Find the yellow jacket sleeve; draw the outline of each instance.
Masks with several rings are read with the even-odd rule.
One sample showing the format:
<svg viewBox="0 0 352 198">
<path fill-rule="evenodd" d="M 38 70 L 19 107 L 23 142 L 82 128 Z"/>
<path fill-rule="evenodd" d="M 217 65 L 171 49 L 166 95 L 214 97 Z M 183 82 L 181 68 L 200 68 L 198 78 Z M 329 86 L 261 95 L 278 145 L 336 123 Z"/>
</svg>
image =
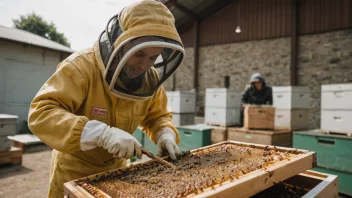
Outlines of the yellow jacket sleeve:
<svg viewBox="0 0 352 198">
<path fill-rule="evenodd" d="M 47 145 L 59 151 L 71 154 L 80 150 L 80 139 L 81 133 L 85 125 L 88 121 L 87 117 L 74 114 L 80 106 L 83 101 L 84 101 L 88 87 L 88 82 L 75 66 L 71 63 L 65 60 L 57 70 L 46 82 L 39 91 L 31 103 L 28 118 L 29 127 L 32 132 Z"/>
<path fill-rule="evenodd" d="M 165 91 L 163 87 L 161 86 L 155 93 L 153 97 L 153 100 L 147 115 L 145 119 L 142 123 L 143 130 L 154 143 L 156 143 L 155 137 L 158 132 L 162 129 L 167 127 L 173 130 L 175 134 L 176 139 L 176 143 L 179 144 L 180 140 L 179 134 L 176 128 L 173 123 L 172 116 L 171 108 L 168 107 L 167 100 L 167 96 Z"/>
</svg>

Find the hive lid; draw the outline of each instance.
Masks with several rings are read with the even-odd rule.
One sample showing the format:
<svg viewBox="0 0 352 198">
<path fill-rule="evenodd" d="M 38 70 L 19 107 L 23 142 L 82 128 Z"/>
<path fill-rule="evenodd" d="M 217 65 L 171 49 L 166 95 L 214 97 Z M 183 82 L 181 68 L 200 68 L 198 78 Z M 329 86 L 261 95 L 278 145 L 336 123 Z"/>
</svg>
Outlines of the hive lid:
<svg viewBox="0 0 352 198">
<path fill-rule="evenodd" d="M 337 91 L 352 91 L 352 83 L 348 83 L 346 84 L 335 84 L 323 85 L 321 86 L 321 90 L 322 92 Z"/>
<path fill-rule="evenodd" d="M 14 115 L 4 114 L 0 114 L 0 120 L 11 120 L 16 119 L 17 121 L 18 117 L 19 116 Z"/>
<path fill-rule="evenodd" d="M 179 129 L 185 129 L 199 131 L 210 130 L 214 128 L 214 126 L 211 126 L 203 124 L 196 124 L 194 125 L 187 125 L 176 127 Z"/>
<path fill-rule="evenodd" d="M 277 92 L 301 92 L 299 93 L 306 92 L 310 92 L 310 88 L 305 86 L 273 86 L 272 88 L 274 93 Z"/>
<path fill-rule="evenodd" d="M 191 91 L 166 91 L 166 95 L 169 97 L 178 96 L 176 97 L 187 96 L 194 96 L 195 98 L 195 92 Z"/>
<path fill-rule="evenodd" d="M 238 92 L 239 94 L 239 92 L 233 89 L 221 88 L 207 88 L 206 91 L 206 93 L 232 93 L 236 92 L 234 93 Z"/>
</svg>

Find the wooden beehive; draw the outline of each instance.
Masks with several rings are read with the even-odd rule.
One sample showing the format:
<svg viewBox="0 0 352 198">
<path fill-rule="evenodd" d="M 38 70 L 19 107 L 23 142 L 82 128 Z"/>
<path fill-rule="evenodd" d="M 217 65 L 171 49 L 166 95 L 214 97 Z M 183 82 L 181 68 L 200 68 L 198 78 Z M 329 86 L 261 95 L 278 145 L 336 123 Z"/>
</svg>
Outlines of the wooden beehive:
<svg viewBox="0 0 352 198">
<path fill-rule="evenodd" d="M 337 188 L 338 179 L 336 175 L 327 174 L 309 170 L 303 172 L 269 188 L 259 193 L 251 198 L 261 198 L 284 197 L 293 197 L 312 198 L 310 197 L 321 198 L 329 197 L 333 198 L 338 197 L 338 186 Z"/>
<path fill-rule="evenodd" d="M 244 111 L 244 128 L 249 129 L 274 129 L 275 119 L 275 108 L 270 106 L 264 106 L 250 105 L 246 105 Z"/>
<path fill-rule="evenodd" d="M 227 129 L 228 133 L 228 139 L 231 140 L 239 141 L 243 142 L 260 144 L 269 145 L 280 146 L 291 147 L 292 145 L 292 131 L 289 129 L 283 129 L 265 130 L 249 129 L 234 127 L 230 127 Z"/>
<path fill-rule="evenodd" d="M 19 148 L 13 147 L 12 146 L 9 150 L 5 151 L 0 151 L 0 164 L 5 164 L 9 163 L 16 164 L 21 164 L 22 162 L 22 160 L 23 150 Z"/>
<path fill-rule="evenodd" d="M 315 166 L 316 161 L 314 152 L 280 147 L 275 147 L 231 141 L 227 141 L 221 143 L 194 150 L 189 153 L 184 153 L 178 157 L 182 158 L 177 161 L 172 162 L 178 168 L 174 169 L 168 168 L 154 161 L 133 165 L 129 167 L 106 172 L 65 183 L 65 195 L 72 197 L 169 197 L 177 196 L 198 197 L 249 197 L 273 185 L 273 184 L 291 177 Z"/>
<path fill-rule="evenodd" d="M 213 144 L 222 142 L 227 140 L 227 128 L 225 127 L 214 127 L 211 131 L 211 143 Z"/>
</svg>

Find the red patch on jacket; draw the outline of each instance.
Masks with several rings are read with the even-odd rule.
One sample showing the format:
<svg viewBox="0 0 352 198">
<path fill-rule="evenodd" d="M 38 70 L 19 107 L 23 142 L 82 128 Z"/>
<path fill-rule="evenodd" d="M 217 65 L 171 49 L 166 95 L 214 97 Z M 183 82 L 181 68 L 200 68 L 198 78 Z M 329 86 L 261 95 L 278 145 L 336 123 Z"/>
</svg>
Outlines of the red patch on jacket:
<svg viewBox="0 0 352 198">
<path fill-rule="evenodd" d="M 92 110 L 92 115 L 100 117 L 106 117 L 107 115 L 107 109 L 103 108 L 93 107 Z"/>
</svg>

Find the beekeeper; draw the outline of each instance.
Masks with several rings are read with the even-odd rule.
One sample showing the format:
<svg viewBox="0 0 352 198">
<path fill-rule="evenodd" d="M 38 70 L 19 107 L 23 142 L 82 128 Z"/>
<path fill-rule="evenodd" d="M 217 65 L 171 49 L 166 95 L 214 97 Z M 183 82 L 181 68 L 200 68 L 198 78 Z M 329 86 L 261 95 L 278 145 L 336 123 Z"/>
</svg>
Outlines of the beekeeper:
<svg viewBox="0 0 352 198">
<path fill-rule="evenodd" d="M 166 151 L 173 159 L 179 151 L 177 145 L 180 140 L 179 134 L 173 123 L 171 110 L 167 106 L 167 98 L 164 88 L 160 85 L 171 76 L 180 65 L 184 58 L 184 49 L 180 38 L 174 25 L 175 21 L 173 16 L 166 6 L 159 2 L 149 0 L 136 3 L 125 8 L 108 22 L 105 29 L 99 37 L 93 48 L 72 55 L 58 65 L 56 72 L 47 80 L 35 97 L 30 106 L 28 121 L 31 131 L 41 139 L 44 143 L 53 148 L 51 165 L 49 197 L 63 197 L 63 184 L 69 181 L 124 166 L 129 158 L 136 152 L 137 157 L 141 158 L 141 144 L 131 135 L 139 124 L 151 140 L 157 144 L 159 155 Z"/>
<path fill-rule="evenodd" d="M 272 105 L 273 103 L 272 88 L 266 84 L 266 83 L 263 77 L 260 73 L 255 73 L 251 76 L 250 81 L 250 86 L 247 87 L 242 94 L 242 96 L 241 100 L 242 104 L 240 120 L 240 121 L 243 126 L 243 106 L 247 104 L 256 105 Z"/>
</svg>

